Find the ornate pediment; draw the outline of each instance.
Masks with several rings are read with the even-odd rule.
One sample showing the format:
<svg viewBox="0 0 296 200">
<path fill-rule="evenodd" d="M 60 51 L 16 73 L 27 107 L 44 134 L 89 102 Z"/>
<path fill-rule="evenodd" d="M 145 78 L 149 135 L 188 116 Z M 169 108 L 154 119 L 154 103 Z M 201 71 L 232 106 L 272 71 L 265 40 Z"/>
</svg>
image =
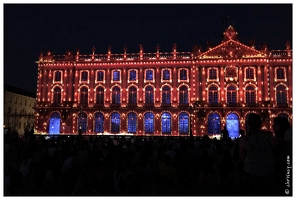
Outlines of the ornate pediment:
<svg viewBox="0 0 296 200">
<path fill-rule="evenodd" d="M 237 41 L 230 39 L 228 40 L 213 48 L 212 48 L 205 52 L 199 55 L 199 58 L 204 59 L 212 58 L 215 59 L 215 58 L 220 59 L 231 59 L 248 58 L 252 58 L 265 57 L 266 55 L 265 53 L 257 50 L 251 47 L 245 45 Z"/>
</svg>

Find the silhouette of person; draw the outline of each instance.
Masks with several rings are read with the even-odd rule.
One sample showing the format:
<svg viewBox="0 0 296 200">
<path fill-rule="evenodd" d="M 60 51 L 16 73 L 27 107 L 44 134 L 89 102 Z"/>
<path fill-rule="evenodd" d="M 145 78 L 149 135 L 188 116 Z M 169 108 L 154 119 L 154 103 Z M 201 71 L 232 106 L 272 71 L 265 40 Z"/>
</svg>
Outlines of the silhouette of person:
<svg viewBox="0 0 296 200">
<path fill-rule="evenodd" d="M 274 169 L 273 164 L 274 164 L 272 148 L 272 133 L 269 131 L 264 131 L 260 130 L 262 125 L 262 121 L 260 115 L 251 112 L 248 122 L 249 132 L 246 136 L 241 137 L 239 146 L 240 150 L 240 157 L 244 163 L 244 173 L 243 175 L 244 183 L 246 187 L 248 195 L 256 196 L 263 195 L 272 195 L 274 191 Z"/>
<path fill-rule="evenodd" d="M 223 140 L 225 140 L 229 137 L 229 133 L 227 129 L 226 130 L 226 126 L 224 126 L 224 129 L 220 132 L 222 132 L 222 136 Z"/>
</svg>

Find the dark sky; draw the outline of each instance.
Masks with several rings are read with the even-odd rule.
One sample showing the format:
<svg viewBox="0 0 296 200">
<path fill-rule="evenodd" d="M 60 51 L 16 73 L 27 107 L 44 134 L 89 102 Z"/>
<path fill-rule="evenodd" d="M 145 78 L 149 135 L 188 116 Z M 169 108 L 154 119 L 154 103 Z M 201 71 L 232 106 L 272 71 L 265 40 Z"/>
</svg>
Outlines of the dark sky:
<svg viewBox="0 0 296 200">
<path fill-rule="evenodd" d="M 92 46 L 96 46 L 96 53 L 107 53 L 108 46 L 112 45 L 112 53 L 123 53 L 123 47 L 127 44 L 127 53 L 135 53 L 139 51 L 139 44 L 143 44 L 144 52 L 155 52 L 156 45 L 160 44 L 160 51 L 171 51 L 173 43 L 177 43 L 177 51 L 190 51 L 195 43 L 205 48 L 207 41 L 211 41 L 214 46 L 218 45 L 222 39 L 222 34 L 229 23 L 237 30 L 239 41 L 247 45 L 250 39 L 255 39 L 256 49 L 265 43 L 269 49 L 277 50 L 284 49 L 286 41 L 292 42 L 292 4 L 189 4 L 91 4 L 26 4 L 22 5 L 14 4 L 4 4 L 4 83 L 31 91 L 36 92 L 37 78 L 37 62 L 40 51 L 51 51 L 55 54 L 65 54 L 68 50 L 73 51 L 80 49 L 81 54 L 90 54 Z M 228 16 L 228 20 L 223 23 Z"/>
</svg>

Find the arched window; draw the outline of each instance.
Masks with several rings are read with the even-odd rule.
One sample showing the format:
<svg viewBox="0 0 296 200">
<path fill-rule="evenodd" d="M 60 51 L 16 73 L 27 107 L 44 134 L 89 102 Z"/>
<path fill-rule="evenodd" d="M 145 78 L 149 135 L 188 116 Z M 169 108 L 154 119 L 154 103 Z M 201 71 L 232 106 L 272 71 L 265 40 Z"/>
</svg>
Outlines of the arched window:
<svg viewBox="0 0 296 200">
<path fill-rule="evenodd" d="M 171 102 L 171 97 L 169 96 L 171 96 L 170 92 L 171 94 L 170 87 L 168 86 L 164 86 L 162 89 L 162 103 L 165 104 L 170 104 Z"/>
<path fill-rule="evenodd" d="M 60 132 L 60 114 L 58 112 L 54 112 L 54 114 L 53 112 L 50 118 L 49 127 L 49 132 L 50 136 L 52 134 L 59 134 Z"/>
<path fill-rule="evenodd" d="M 102 87 L 98 87 L 96 90 L 96 104 L 103 104 L 104 102 L 104 88 Z"/>
<path fill-rule="evenodd" d="M 115 112 L 111 114 L 111 133 L 119 133 L 120 129 L 120 114 L 116 112 Z"/>
<path fill-rule="evenodd" d="M 255 88 L 252 86 L 247 86 L 246 89 L 246 102 L 247 104 L 251 104 L 256 103 L 256 101 Z"/>
<path fill-rule="evenodd" d="M 80 103 L 83 104 L 87 104 L 88 102 L 88 89 L 86 87 L 82 87 L 80 90 Z"/>
<path fill-rule="evenodd" d="M 132 104 L 136 104 L 137 102 L 137 91 L 136 87 L 133 86 L 129 88 L 129 97 L 128 101 L 130 101 L 127 103 Z"/>
<path fill-rule="evenodd" d="M 104 131 L 104 117 L 102 113 L 100 112 L 96 112 L 94 116 L 95 116 L 95 123 L 94 132 L 99 133 L 103 133 Z"/>
<path fill-rule="evenodd" d="M 58 87 L 57 86 L 54 90 L 53 101 L 54 104 L 60 104 L 61 102 L 61 89 Z"/>
<path fill-rule="evenodd" d="M 188 88 L 185 86 L 181 86 L 179 90 L 179 100 L 180 104 L 187 104 L 188 102 Z"/>
<path fill-rule="evenodd" d="M 227 90 L 227 103 L 236 103 L 237 101 L 237 92 L 235 86 L 232 85 L 228 87 Z"/>
<path fill-rule="evenodd" d="M 239 120 L 238 115 L 234 113 L 229 113 L 231 114 L 227 115 L 226 120 L 226 129 L 227 129 L 229 133 L 229 137 L 238 137 L 239 135 Z"/>
<path fill-rule="evenodd" d="M 137 117 L 136 113 L 132 112 L 127 115 L 128 121 L 128 133 L 136 133 L 137 127 Z"/>
<path fill-rule="evenodd" d="M 179 114 L 179 133 L 182 134 L 188 134 L 189 132 L 189 115 L 187 113 L 183 112 Z"/>
<path fill-rule="evenodd" d="M 220 134 L 221 132 L 220 117 L 217 113 L 211 113 L 210 115 L 209 113 L 208 120 L 208 134 Z"/>
<path fill-rule="evenodd" d="M 112 104 L 120 104 L 120 88 L 116 86 L 114 88 L 113 86 L 112 93 Z"/>
<path fill-rule="evenodd" d="M 277 79 L 285 79 L 285 73 L 284 68 L 277 68 L 276 71 Z"/>
<path fill-rule="evenodd" d="M 287 102 L 287 100 L 286 87 L 282 85 L 280 85 L 276 87 L 276 98 L 277 104 L 286 104 Z"/>
<path fill-rule="evenodd" d="M 217 104 L 218 102 L 218 88 L 216 86 L 212 86 L 208 89 L 208 93 L 209 103 L 212 104 Z"/>
<path fill-rule="evenodd" d="M 167 134 L 171 133 L 171 114 L 167 112 L 164 112 L 161 116 L 162 129 L 162 133 Z"/>
<path fill-rule="evenodd" d="M 80 112 L 78 116 L 78 129 L 80 129 L 83 131 L 81 132 L 86 132 L 87 128 L 87 114 L 83 112 Z"/>
<path fill-rule="evenodd" d="M 150 112 L 146 112 L 148 113 L 145 113 L 144 117 L 145 133 L 153 133 L 154 131 L 154 114 Z"/>
<path fill-rule="evenodd" d="M 145 89 L 145 103 L 150 104 L 154 103 L 154 96 L 153 87 L 149 86 L 148 85 Z"/>
</svg>

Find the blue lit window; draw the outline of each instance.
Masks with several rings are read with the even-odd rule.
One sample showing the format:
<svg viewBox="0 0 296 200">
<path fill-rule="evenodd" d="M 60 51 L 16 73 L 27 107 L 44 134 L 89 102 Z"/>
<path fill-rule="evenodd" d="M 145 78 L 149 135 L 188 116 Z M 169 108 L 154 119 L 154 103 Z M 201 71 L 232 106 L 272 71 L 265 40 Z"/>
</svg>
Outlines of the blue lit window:
<svg viewBox="0 0 296 200">
<path fill-rule="evenodd" d="M 247 68 L 246 71 L 246 79 L 254 79 L 254 69 L 252 68 Z"/>
<path fill-rule="evenodd" d="M 104 88 L 102 87 L 98 87 L 96 90 L 96 104 L 103 104 L 104 102 Z"/>
<path fill-rule="evenodd" d="M 112 89 L 112 104 L 120 104 L 120 88 L 116 86 Z"/>
<path fill-rule="evenodd" d="M 131 70 L 129 76 L 130 74 L 129 80 L 132 81 L 136 81 L 136 70 Z"/>
<path fill-rule="evenodd" d="M 181 69 L 180 72 L 180 80 L 187 80 L 187 70 L 183 69 Z"/>
<path fill-rule="evenodd" d="M 212 79 L 216 80 L 217 78 L 217 70 L 212 68 L 210 69 L 209 70 L 209 79 L 211 79 L 212 81 Z"/>
<path fill-rule="evenodd" d="M 95 130 L 93 130 L 97 133 L 103 133 L 104 131 L 104 117 L 102 113 L 98 112 L 94 114 L 95 118 Z"/>
<path fill-rule="evenodd" d="M 150 104 L 154 103 L 154 96 L 153 87 L 149 86 L 148 85 L 145 89 L 145 103 Z"/>
<path fill-rule="evenodd" d="M 83 71 L 81 74 L 81 81 L 88 81 L 88 72 L 87 71 Z"/>
<path fill-rule="evenodd" d="M 170 80 L 170 70 L 165 69 L 164 71 L 163 69 L 163 80 Z"/>
<path fill-rule="evenodd" d="M 218 103 L 218 88 L 215 86 L 211 86 L 208 91 L 209 91 L 208 94 L 209 102 L 210 104 L 214 104 Z"/>
<path fill-rule="evenodd" d="M 150 112 L 146 112 L 148 113 L 145 113 L 144 117 L 145 133 L 153 133 L 154 131 L 154 114 Z"/>
<path fill-rule="evenodd" d="M 120 114 L 116 112 L 114 113 L 112 113 L 111 116 L 111 132 L 114 133 L 119 133 L 120 129 Z"/>
<path fill-rule="evenodd" d="M 153 70 L 146 70 L 146 80 L 153 80 Z"/>
<path fill-rule="evenodd" d="M 181 88 L 180 86 L 179 93 L 179 102 L 182 104 L 187 104 L 188 102 L 188 88 L 186 86 L 182 86 Z"/>
<path fill-rule="evenodd" d="M 58 87 L 57 86 L 54 90 L 53 103 L 56 104 L 60 104 L 61 102 L 61 89 Z"/>
<path fill-rule="evenodd" d="M 285 79 L 285 75 L 284 68 L 277 68 L 276 72 L 277 78 L 278 79 Z"/>
<path fill-rule="evenodd" d="M 169 134 L 167 133 L 171 133 L 171 117 L 170 113 L 166 112 L 165 112 L 161 115 L 162 129 L 162 133 Z"/>
<path fill-rule="evenodd" d="M 136 113 L 132 112 L 130 114 L 129 112 L 127 119 L 128 117 L 128 133 L 136 133 L 137 127 L 137 117 Z"/>
<path fill-rule="evenodd" d="M 227 129 L 229 133 L 229 137 L 238 137 L 239 135 L 239 119 L 238 115 L 235 114 L 235 113 L 231 113 L 227 115 L 226 120 L 226 129 Z"/>
<path fill-rule="evenodd" d="M 78 128 L 82 130 L 82 132 L 86 132 L 87 128 L 87 114 L 83 112 L 81 113 L 79 113 L 78 118 Z"/>
<path fill-rule="evenodd" d="M 103 81 L 104 79 L 104 72 L 102 71 L 98 71 L 97 76 L 97 81 Z"/>
<path fill-rule="evenodd" d="M 118 71 L 113 71 L 113 81 L 120 81 L 120 72 Z"/>
<path fill-rule="evenodd" d="M 256 99 L 255 90 L 253 86 L 247 86 L 246 89 L 246 103 L 248 104 L 257 102 L 256 101 Z"/>
<path fill-rule="evenodd" d="M 208 134 L 220 134 L 221 130 L 219 129 L 221 129 L 220 122 L 220 116 L 216 113 L 211 113 L 208 117 Z"/>
<path fill-rule="evenodd" d="M 282 85 L 280 85 L 276 87 L 276 98 L 277 104 L 286 104 L 287 102 L 286 87 Z"/>
<path fill-rule="evenodd" d="M 237 94 L 236 89 L 235 87 L 231 85 L 231 87 L 230 85 L 227 89 L 227 103 L 236 103 L 237 101 Z"/>
<path fill-rule="evenodd" d="M 132 86 L 132 87 L 129 88 L 129 97 L 128 101 L 130 101 L 127 103 L 132 104 L 136 104 L 137 102 L 137 89 L 136 88 Z"/>
<path fill-rule="evenodd" d="M 61 81 L 61 72 L 60 71 L 56 71 L 55 73 L 55 77 L 54 81 L 58 82 Z"/>
<path fill-rule="evenodd" d="M 182 134 L 188 134 L 189 132 L 189 115 L 187 113 L 183 112 L 181 114 L 180 112 L 179 119 L 179 133 Z"/>
<path fill-rule="evenodd" d="M 171 94 L 170 87 L 166 86 L 165 85 L 162 89 L 162 103 L 165 104 L 170 104 L 171 102 Z"/>
<path fill-rule="evenodd" d="M 83 104 L 87 104 L 88 102 L 88 89 L 86 87 L 82 87 L 80 90 L 80 103 Z"/>
</svg>

